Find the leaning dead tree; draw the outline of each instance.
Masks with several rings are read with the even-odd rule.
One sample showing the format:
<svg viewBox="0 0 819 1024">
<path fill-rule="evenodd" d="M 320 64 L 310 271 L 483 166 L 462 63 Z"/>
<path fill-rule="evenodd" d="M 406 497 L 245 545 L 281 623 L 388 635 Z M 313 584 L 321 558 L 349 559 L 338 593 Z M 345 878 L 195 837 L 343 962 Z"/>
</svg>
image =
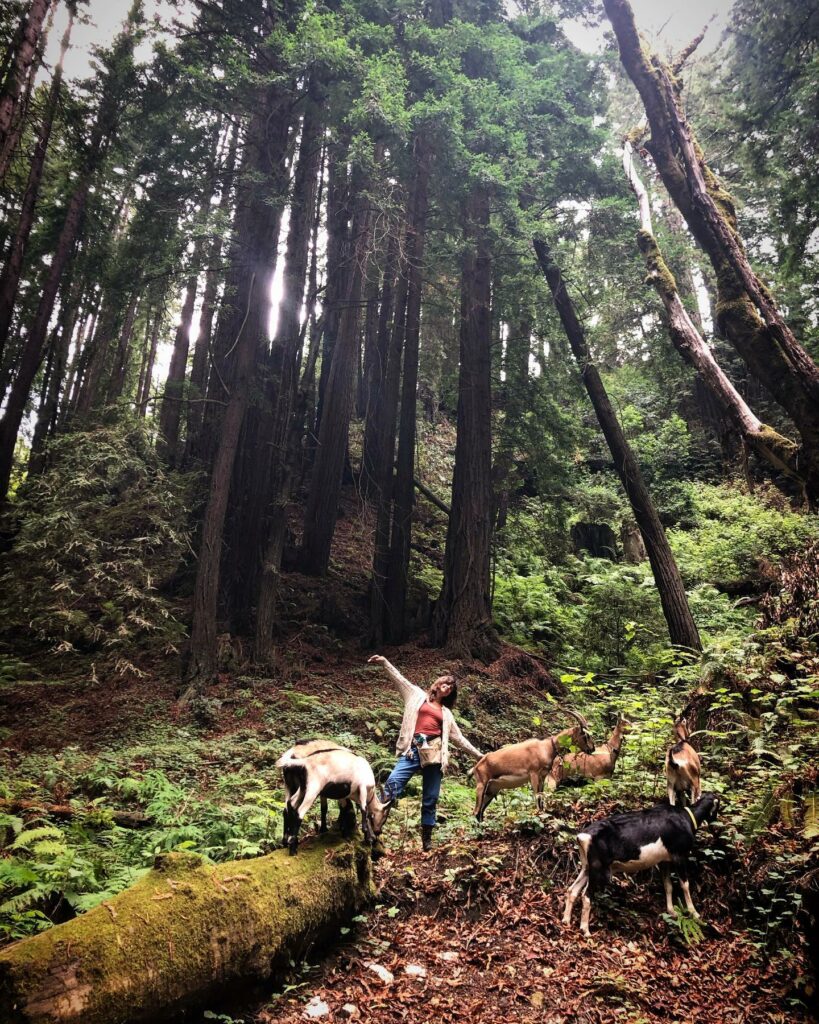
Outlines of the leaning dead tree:
<svg viewBox="0 0 819 1024">
<path fill-rule="evenodd" d="M 549 285 L 556 307 L 603 434 L 610 449 L 615 467 L 629 501 L 646 548 L 672 643 L 696 651 L 702 651 L 701 640 L 689 606 L 683 582 L 665 531 L 636 459 L 614 410 L 597 367 L 592 360 L 583 329 L 567 291 L 562 273 L 554 260 L 547 243 L 535 239 L 534 246 L 541 269 Z"/>
<path fill-rule="evenodd" d="M 654 287 L 663 303 L 669 334 L 674 345 L 685 361 L 696 369 L 705 385 L 719 403 L 747 446 L 773 467 L 805 485 L 800 447 L 758 419 L 720 367 L 711 348 L 696 328 L 681 300 L 675 278 L 665 261 L 653 232 L 648 193 L 635 168 L 631 143 L 626 140 L 623 158 L 625 172 L 638 201 L 641 227 L 638 233 L 638 245 L 644 257 L 648 273 L 648 280 Z"/>
<path fill-rule="evenodd" d="M 653 54 L 639 35 L 629 0 L 604 0 L 604 6 L 618 41 L 621 62 L 640 94 L 649 121 L 650 137 L 644 143 L 669 194 L 713 266 L 717 287 L 717 321 L 748 367 L 765 385 L 796 425 L 802 441 L 802 467 L 810 501 L 819 500 L 819 367 L 792 333 L 770 291 L 753 270 L 740 237 L 734 201 L 711 169 L 684 113 L 681 98 L 682 84 L 677 74 L 693 48 L 687 48 L 671 66 Z"/>
<path fill-rule="evenodd" d="M 335 836 L 305 845 L 293 859 L 282 850 L 266 857 L 209 865 L 193 854 L 168 854 L 159 859 L 154 869 L 131 888 L 69 922 L 9 946 L 0 952 L 0 1019 L 6 1024 L 102 1024 L 160 1020 L 223 992 L 226 987 L 248 979 L 267 978 L 322 939 L 332 937 L 373 895 L 369 851 Z"/>
</svg>

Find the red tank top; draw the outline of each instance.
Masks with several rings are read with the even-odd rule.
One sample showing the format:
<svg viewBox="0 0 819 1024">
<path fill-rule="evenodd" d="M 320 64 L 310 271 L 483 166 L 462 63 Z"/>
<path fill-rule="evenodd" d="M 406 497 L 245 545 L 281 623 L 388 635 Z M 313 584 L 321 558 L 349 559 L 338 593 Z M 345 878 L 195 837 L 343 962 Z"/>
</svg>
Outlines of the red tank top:
<svg viewBox="0 0 819 1024">
<path fill-rule="evenodd" d="M 416 721 L 415 729 L 415 733 L 421 733 L 431 737 L 439 736 L 442 734 L 443 712 L 441 706 L 425 701 L 420 707 Z"/>
</svg>

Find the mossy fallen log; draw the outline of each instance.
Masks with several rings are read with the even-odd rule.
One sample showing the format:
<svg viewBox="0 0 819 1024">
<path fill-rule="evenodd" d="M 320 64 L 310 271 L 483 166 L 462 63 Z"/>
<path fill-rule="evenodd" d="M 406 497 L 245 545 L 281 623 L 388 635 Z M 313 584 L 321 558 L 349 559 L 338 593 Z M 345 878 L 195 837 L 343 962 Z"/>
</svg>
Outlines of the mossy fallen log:
<svg viewBox="0 0 819 1024">
<path fill-rule="evenodd" d="M 162 1020 L 186 1006 L 201 1003 L 242 979 L 266 978 L 313 943 L 328 937 L 373 896 L 369 851 L 333 835 L 305 843 L 294 859 L 283 850 L 261 858 L 209 865 L 193 854 L 169 854 L 158 859 L 154 869 L 131 888 L 76 919 L 0 950 L 0 1020 L 7 1024 L 80 1024 L 111 1024 Z"/>
</svg>

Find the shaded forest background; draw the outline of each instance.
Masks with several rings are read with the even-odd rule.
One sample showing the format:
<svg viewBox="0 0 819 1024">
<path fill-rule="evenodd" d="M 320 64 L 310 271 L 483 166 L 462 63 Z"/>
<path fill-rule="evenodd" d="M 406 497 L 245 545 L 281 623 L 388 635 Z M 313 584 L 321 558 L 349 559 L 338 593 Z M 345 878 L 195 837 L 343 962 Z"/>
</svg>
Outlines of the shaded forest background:
<svg viewBox="0 0 819 1024">
<path fill-rule="evenodd" d="M 618 782 L 590 786 L 568 814 L 657 794 L 657 761 L 674 714 L 687 707 L 695 719 L 711 787 L 733 800 L 730 825 L 707 868 L 721 883 L 741 870 L 742 896 L 726 897 L 756 960 L 784 941 L 780 970 L 793 1013 L 806 1013 L 819 865 L 819 592 L 819 293 L 819 14 L 812 3 L 736 0 L 720 45 L 668 54 L 640 46 L 627 3 L 470 0 L 196 0 L 153 20 L 135 0 L 111 46 L 95 48 L 90 78 L 65 81 L 61 67 L 74 23 L 94 14 L 94 2 L 12 0 L 0 10 L 0 501 L 0 696 L 8 714 L 0 757 L 7 840 L 0 863 L 2 937 L 17 939 L 97 904 L 138 877 L 157 849 L 195 849 L 217 860 L 270 849 L 281 803 L 269 752 L 310 731 L 348 738 L 384 775 L 397 717 L 363 665 L 368 651 L 383 650 L 410 676 L 454 665 L 467 683 L 461 716 L 483 749 L 548 728 L 568 699 L 604 734 L 620 711 L 637 723 Z M 453 781 L 445 833 L 467 829 L 468 789 Z M 573 44 L 569 23 L 599 26 L 605 43 L 592 54 Z M 516 827 L 537 829 L 521 795 L 505 806 Z M 26 817 L 22 804 L 69 808 L 65 816 Z M 144 814 L 148 834 L 110 816 Z"/>
</svg>

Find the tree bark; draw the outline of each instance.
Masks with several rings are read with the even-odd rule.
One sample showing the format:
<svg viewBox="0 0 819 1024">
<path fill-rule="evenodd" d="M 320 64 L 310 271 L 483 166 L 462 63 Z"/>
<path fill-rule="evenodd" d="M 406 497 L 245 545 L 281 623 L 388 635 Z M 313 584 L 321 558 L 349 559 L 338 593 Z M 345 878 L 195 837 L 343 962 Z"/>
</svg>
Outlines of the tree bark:
<svg viewBox="0 0 819 1024">
<path fill-rule="evenodd" d="M 584 333 L 566 289 L 561 272 L 553 260 L 546 242 L 535 240 L 534 245 L 540 266 L 552 292 L 555 304 L 601 428 L 612 454 L 616 470 L 629 500 L 646 548 L 668 627 L 672 644 L 698 652 L 702 650 L 701 640 L 689 607 L 683 583 L 665 532 L 636 460 L 612 406 L 599 373 L 590 356 Z"/>
<path fill-rule="evenodd" d="M 363 496 L 369 499 L 374 494 L 378 495 L 380 458 L 378 450 L 383 436 L 381 425 L 383 417 L 383 390 L 387 372 L 388 352 L 393 314 L 393 295 L 395 288 L 399 257 L 398 232 L 392 232 L 388 241 L 386 261 L 382 282 L 380 303 L 376 333 L 369 358 L 365 360 L 365 424 L 361 465 L 361 488 Z"/>
<path fill-rule="evenodd" d="M 401 362 L 406 333 L 406 312 L 408 288 L 408 268 L 405 263 L 400 268 L 394 303 L 394 315 L 389 345 L 384 354 L 385 363 L 383 380 L 380 386 L 375 410 L 373 439 L 371 449 L 372 494 L 376 499 L 376 522 L 374 538 L 370 603 L 370 639 L 373 646 L 378 647 L 383 643 L 388 627 L 388 607 L 386 589 L 389 577 L 390 547 L 393 507 L 396 431 L 401 381 Z"/>
<path fill-rule="evenodd" d="M 201 434 L 205 403 L 199 400 L 206 397 L 214 315 L 221 276 L 219 268 L 223 250 L 223 239 L 218 230 L 214 236 L 209 254 L 198 332 L 195 344 L 190 376 L 189 399 L 187 409 L 184 463 L 188 464 L 199 456 L 201 451 Z M 238 144 L 238 120 L 232 128 L 224 170 L 220 197 L 217 209 L 220 214 L 227 210 L 235 173 Z"/>
<path fill-rule="evenodd" d="M 14 119 L 18 111 L 19 101 L 36 57 L 38 47 L 51 0 L 31 0 L 31 4 L 22 21 L 17 45 L 7 77 L 0 91 L 0 182 L 4 179 L 15 150 L 15 140 L 19 141 L 20 133 L 14 131 Z"/>
<path fill-rule="evenodd" d="M 73 9 L 69 9 L 69 20 L 61 42 L 60 54 L 54 73 L 42 121 L 30 165 L 28 178 L 17 225 L 0 279 L 0 358 L 7 340 L 29 238 L 33 226 L 35 210 L 41 185 L 44 167 L 55 115 L 60 97 L 64 58 L 68 48 L 73 21 Z"/>
<path fill-rule="evenodd" d="M 404 638 L 414 493 L 416 421 L 422 295 L 423 291 L 423 266 L 428 208 L 428 188 L 432 155 L 427 141 L 418 136 L 413 144 L 416 167 L 413 187 L 412 208 L 406 244 L 407 276 L 407 304 L 400 414 L 393 503 L 393 513 L 388 572 L 386 587 L 388 632 L 391 639 L 398 641 Z"/>
<path fill-rule="evenodd" d="M 164 310 L 163 304 L 159 303 L 155 311 L 153 325 L 151 331 L 149 349 L 147 355 L 146 364 L 141 389 L 137 394 L 138 413 L 141 418 L 145 418 L 151 391 L 153 372 Z"/>
<path fill-rule="evenodd" d="M 106 398 L 106 404 L 110 405 L 120 397 L 124 389 L 130 360 L 131 342 L 133 336 L 134 326 L 139 306 L 140 296 L 138 291 L 132 295 L 128 304 L 124 321 L 111 370 Z"/>
<path fill-rule="evenodd" d="M 51 365 L 44 394 L 44 399 L 39 410 L 32 441 L 28 467 L 28 476 L 32 477 L 41 473 L 45 466 L 44 449 L 47 437 L 54 432 L 60 391 L 64 383 L 64 375 L 69 351 L 82 298 L 81 291 L 67 302 L 61 313 L 56 336 L 53 343 Z"/>
<path fill-rule="evenodd" d="M 247 135 L 244 171 L 238 190 L 236 228 L 232 249 L 230 281 L 232 293 L 223 303 L 223 322 L 212 377 L 218 385 L 218 400 L 227 401 L 219 427 L 203 525 L 194 591 L 188 688 L 182 698 L 183 704 L 212 679 L 215 668 L 218 602 L 220 591 L 223 534 L 240 434 L 250 400 L 251 385 L 267 329 L 266 312 L 270 298 L 255 292 L 268 290 L 271 277 L 271 236 L 277 237 L 281 210 L 270 202 L 270 182 L 280 182 L 285 162 L 291 108 L 277 86 L 272 86 L 259 98 Z M 225 334 L 230 324 L 237 325 L 233 339 Z"/>
<path fill-rule="evenodd" d="M 484 188 L 475 189 L 467 208 L 468 247 L 463 260 L 461 283 L 460 359 L 456 452 L 444 566 L 444 577 L 433 620 L 433 642 L 463 657 L 476 657 L 487 662 L 497 656 L 499 645 L 491 620 L 490 579 L 493 513 L 491 429 L 491 321 L 490 312 L 492 264 L 489 246 L 489 196 Z"/>
<path fill-rule="evenodd" d="M 354 386 L 359 339 L 358 327 L 364 263 L 369 239 L 369 214 L 364 197 L 359 190 L 355 203 L 351 244 L 354 250 L 353 264 L 349 271 L 347 292 L 339 320 L 338 337 L 332 353 L 332 362 L 327 380 L 310 490 L 305 510 L 303 539 L 300 560 L 302 570 L 307 574 L 321 576 L 327 572 L 336 521 L 354 397 Z"/>
<path fill-rule="evenodd" d="M 649 197 L 634 167 L 630 142 L 626 142 L 623 161 L 627 177 L 638 199 L 641 227 L 638 236 L 638 245 L 645 259 L 649 279 L 663 302 L 669 334 L 675 347 L 687 363 L 695 368 L 706 386 L 725 412 L 747 445 L 772 467 L 808 486 L 802 468 L 803 460 L 798 446 L 758 419 L 719 366 L 711 349 L 694 325 L 680 298 L 675 279 L 667 265 L 652 231 Z"/>
<path fill-rule="evenodd" d="M 727 336 L 754 374 L 765 382 L 775 399 L 791 415 L 802 439 L 809 498 L 814 501 L 819 497 L 819 369 L 785 322 L 770 292 L 754 273 L 740 240 L 733 200 L 710 169 L 680 107 L 678 81 L 673 70 L 651 54 L 640 40 L 629 0 L 604 0 L 604 5 L 619 43 L 621 62 L 641 95 L 651 129 L 651 137 L 646 145 L 669 192 L 696 239 L 710 259 L 717 278 L 718 294 L 717 316 Z"/>
<path fill-rule="evenodd" d="M 272 641 L 276 615 L 279 579 L 287 524 L 287 512 L 300 437 L 294 430 L 293 411 L 298 386 L 302 336 L 300 322 L 307 280 L 316 196 L 322 156 L 321 135 L 324 127 L 320 108 L 321 94 L 314 81 L 310 89 L 310 98 L 303 120 L 298 162 L 295 171 L 278 322 L 271 355 L 272 398 L 274 410 L 271 443 L 271 470 L 266 529 L 256 613 L 254 655 L 257 664 L 268 661 L 272 652 Z"/>
<path fill-rule="evenodd" d="M 182 416 L 183 396 L 190 343 L 190 334 L 205 236 L 201 233 L 196 240 L 191 258 L 191 271 L 187 281 L 185 295 L 175 336 L 173 351 L 160 407 L 159 422 L 159 450 L 169 465 L 175 465 L 178 459 L 179 433 Z M 203 201 L 203 211 L 196 219 L 199 229 L 209 200 L 207 196 Z"/>
<path fill-rule="evenodd" d="M 5 413 L 0 423 L 0 502 L 7 496 L 18 429 L 22 421 L 32 384 L 43 357 L 47 331 L 59 285 L 77 236 L 84 211 L 91 175 L 85 174 L 80 180 L 71 197 L 56 249 L 47 273 L 36 315 L 24 342 L 18 365 L 18 371 L 8 395 Z"/>
<path fill-rule="evenodd" d="M 365 848 L 332 836 L 305 843 L 295 858 L 280 850 L 266 857 L 209 865 L 193 854 L 167 854 L 157 859 L 154 869 L 132 887 L 73 920 L 0 950 L 0 1017 L 9 1024 L 102 1024 L 156 1021 L 220 995 L 232 985 L 271 977 L 318 942 L 337 934 L 337 929 L 373 900 L 369 852 Z"/>
</svg>

